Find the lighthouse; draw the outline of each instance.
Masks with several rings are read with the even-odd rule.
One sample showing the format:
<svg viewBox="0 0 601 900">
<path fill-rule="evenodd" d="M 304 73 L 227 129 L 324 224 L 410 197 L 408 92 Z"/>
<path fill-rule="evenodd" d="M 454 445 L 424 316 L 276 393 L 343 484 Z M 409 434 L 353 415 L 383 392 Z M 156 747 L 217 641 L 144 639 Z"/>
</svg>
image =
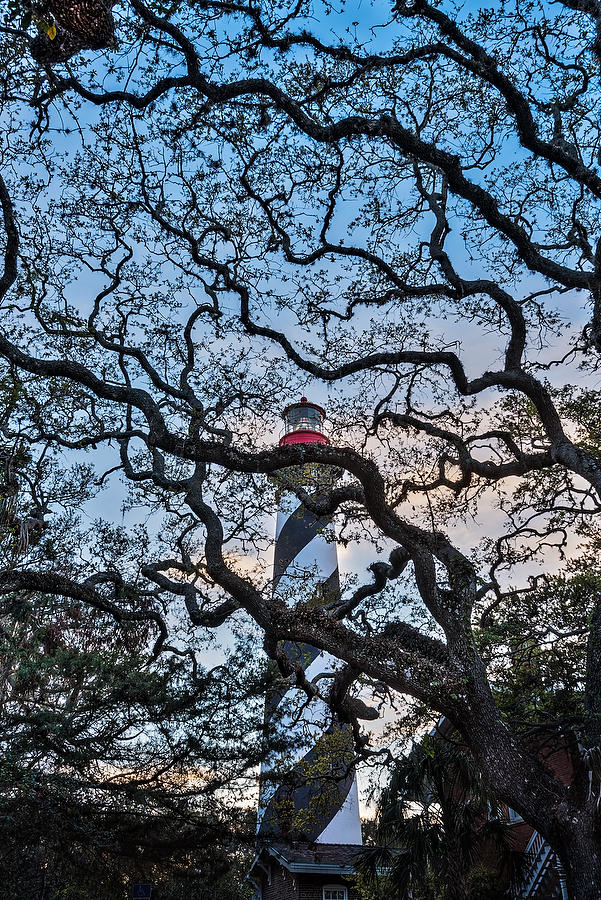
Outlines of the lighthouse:
<svg viewBox="0 0 601 900">
<path fill-rule="evenodd" d="M 310 700 L 302 689 L 287 681 L 266 698 L 265 724 L 272 748 L 261 769 L 257 832 L 260 851 L 251 874 L 261 899 L 297 897 L 303 883 L 310 897 L 353 899 L 354 891 L 347 878 L 353 872 L 352 861 L 362 843 L 356 775 L 353 764 L 353 743 L 349 726 L 340 722 L 320 696 Z M 289 606 L 332 606 L 341 597 L 335 532 L 330 518 L 316 515 L 299 501 L 292 488 L 300 486 L 311 495 L 333 484 L 334 468 L 313 463 L 282 470 L 278 483 L 278 509 L 275 538 L 272 594 Z M 283 410 L 284 432 L 279 441 L 280 446 L 330 443 L 324 429 L 325 409 L 303 397 Z M 310 645 L 285 642 L 283 649 L 291 661 L 302 666 L 307 679 L 318 685 L 320 695 L 326 696 L 339 663 L 330 655 Z"/>
</svg>

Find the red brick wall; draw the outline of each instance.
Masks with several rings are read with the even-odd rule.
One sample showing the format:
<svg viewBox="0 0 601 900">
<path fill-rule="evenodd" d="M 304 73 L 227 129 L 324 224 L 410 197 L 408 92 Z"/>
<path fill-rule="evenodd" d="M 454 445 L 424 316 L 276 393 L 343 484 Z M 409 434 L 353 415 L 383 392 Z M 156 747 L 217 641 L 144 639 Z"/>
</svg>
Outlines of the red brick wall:
<svg viewBox="0 0 601 900">
<path fill-rule="evenodd" d="M 271 884 L 268 883 L 268 879 L 265 873 L 263 877 L 263 900 L 299 900 L 298 887 L 298 876 L 294 876 L 274 862 L 271 862 Z"/>
<path fill-rule="evenodd" d="M 511 832 L 514 843 L 514 848 L 520 851 L 524 851 L 530 840 L 535 830 L 525 822 L 517 822 L 512 825 Z"/>
<path fill-rule="evenodd" d="M 565 747 L 558 747 L 555 751 L 552 747 L 545 750 L 545 747 L 541 752 L 541 756 L 544 762 L 550 769 L 553 775 L 565 785 L 571 785 L 573 778 L 573 765 L 570 755 Z"/>
<path fill-rule="evenodd" d="M 263 900 L 323 900 L 323 885 L 340 885 L 347 886 L 349 900 L 359 900 L 359 895 L 347 880 L 336 876 L 308 875 L 292 874 L 272 861 L 271 872 L 271 884 L 268 884 L 268 877 L 264 872 L 262 877 L 263 895 Z"/>
</svg>

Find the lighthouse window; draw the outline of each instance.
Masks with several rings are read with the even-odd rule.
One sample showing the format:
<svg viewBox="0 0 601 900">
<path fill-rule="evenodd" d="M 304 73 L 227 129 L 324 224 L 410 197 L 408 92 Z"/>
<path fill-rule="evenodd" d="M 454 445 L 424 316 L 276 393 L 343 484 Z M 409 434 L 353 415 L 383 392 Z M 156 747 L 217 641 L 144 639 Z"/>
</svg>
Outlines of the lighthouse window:
<svg viewBox="0 0 601 900">
<path fill-rule="evenodd" d="M 322 416 L 319 410 L 309 407 L 297 407 L 288 411 L 286 415 L 286 432 L 302 430 L 309 430 L 322 431 Z"/>
<path fill-rule="evenodd" d="M 348 893 L 346 887 L 338 886 L 331 886 L 323 888 L 323 900 L 348 900 Z"/>
</svg>

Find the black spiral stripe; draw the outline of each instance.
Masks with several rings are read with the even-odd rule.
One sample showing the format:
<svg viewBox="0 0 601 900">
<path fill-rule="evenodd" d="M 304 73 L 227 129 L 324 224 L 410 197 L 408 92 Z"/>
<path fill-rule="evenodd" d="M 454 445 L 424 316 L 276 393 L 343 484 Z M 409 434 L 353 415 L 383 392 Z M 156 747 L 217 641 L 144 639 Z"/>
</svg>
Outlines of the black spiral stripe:
<svg viewBox="0 0 601 900">
<path fill-rule="evenodd" d="M 316 516 L 301 505 L 291 513 L 281 530 L 276 543 L 274 560 L 273 591 L 277 589 L 278 583 L 290 565 L 298 555 L 329 523 L 328 519 Z"/>
<path fill-rule="evenodd" d="M 354 770 L 345 764 L 344 759 L 338 759 L 326 777 L 311 777 L 311 773 L 324 751 L 318 741 L 295 765 L 286 781 L 280 784 L 271 798 L 263 816 L 259 830 L 259 837 L 279 837 L 314 842 L 342 807 L 354 781 Z M 326 737 L 340 730 L 340 726 L 333 726 L 325 732 Z M 350 752 L 351 744 L 349 733 L 347 743 Z"/>
</svg>

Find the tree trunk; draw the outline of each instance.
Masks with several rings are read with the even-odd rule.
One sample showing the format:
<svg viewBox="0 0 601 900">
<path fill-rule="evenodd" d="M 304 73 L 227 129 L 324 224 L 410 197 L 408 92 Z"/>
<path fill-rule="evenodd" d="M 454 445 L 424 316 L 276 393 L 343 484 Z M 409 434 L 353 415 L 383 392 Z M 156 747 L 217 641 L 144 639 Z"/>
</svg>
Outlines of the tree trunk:
<svg viewBox="0 0 601 900">
<path fill-rule="evenodd" d="M 587 645 L 586 679 L 585 684 L 586 736 L 588 747 L 601 746 L 601 594 L 598 594 L 591 618 L 589 635 Z"/>
<path fill-rule="evenodd" d="M 488 706 L 484 687 L 476 714 L 467 729 L 463 724 L 463 734 L 490 785 L 507 804 L 521 813 L 526 821 L 539 831 L 558 855 L 566 873 L 569 900 L 601 900 L 601 838 L 596 826 L 599 821 L 597 798 L 601 793 L 599 786 L 591 798 L 591 785 L 599 785 L 596 777 L 590 782 L 591 769 L 576 770 L 574 782 L 569 789 L 543 769 L 538 759 L 529 755 L 500 720 L 493 704 L 489 704 L 487 720 L 482 713 Z"/>
<path fill-rule="evenodd" d="M 563 849 L 557 843 L 557 849 L 566 874 L 568 893 L 570 900 L 598 900 L 601 896 L 601 841 L 582 827 L 581 823 L 575 821 L 573 831 L 563 843 Z"/>
</svg>

